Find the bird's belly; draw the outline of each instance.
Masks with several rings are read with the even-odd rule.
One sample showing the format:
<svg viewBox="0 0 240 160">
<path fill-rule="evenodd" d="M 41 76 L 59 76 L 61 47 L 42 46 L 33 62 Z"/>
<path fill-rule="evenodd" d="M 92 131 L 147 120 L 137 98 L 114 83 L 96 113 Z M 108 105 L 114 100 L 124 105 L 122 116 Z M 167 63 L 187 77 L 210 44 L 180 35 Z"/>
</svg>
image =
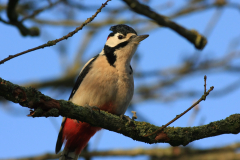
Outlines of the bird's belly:
<svg viewBox="0 0 240 160">
<path fill-rule="evenodd" d="M 84 80 L 77 91 L 74 96 L 71 100 L 74 103 L 83 106 L 87 105 L 92 106 L 96 106 L 103 110 L 107 111 L 111 113 L 119 115 L 124 114 L 132 98 L 134 89 L 134 85 L 132 76 L 124 76 L 124 75 L 120 77 L 119 74 L 115 74 L 106 72 L 101 74 L 97 76 L 97 73 L 92 72 L 87 78 L 86 76 Z M 90 76 L 93 75 L 93 77 Z"/>
</svg>

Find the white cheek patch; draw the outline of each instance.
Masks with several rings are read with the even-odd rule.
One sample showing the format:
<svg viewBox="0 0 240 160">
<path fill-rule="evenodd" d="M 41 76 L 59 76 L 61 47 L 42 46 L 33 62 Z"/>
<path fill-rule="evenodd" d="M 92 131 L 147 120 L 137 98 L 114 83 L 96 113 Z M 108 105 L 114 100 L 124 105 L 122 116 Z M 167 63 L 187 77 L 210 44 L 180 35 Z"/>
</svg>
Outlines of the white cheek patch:
<svg viewBox="0 0 240 160">
<path fill-rule="evenodd" d="M 126 39 L 128 38 L 118 39 L 118 36 L 121 34 L 117 33 L 112 37 L 109 37 L 106 43 L 106 45 L 110 47 L 114 47 L 121 43 L 128 40 Z"/>
</svg>

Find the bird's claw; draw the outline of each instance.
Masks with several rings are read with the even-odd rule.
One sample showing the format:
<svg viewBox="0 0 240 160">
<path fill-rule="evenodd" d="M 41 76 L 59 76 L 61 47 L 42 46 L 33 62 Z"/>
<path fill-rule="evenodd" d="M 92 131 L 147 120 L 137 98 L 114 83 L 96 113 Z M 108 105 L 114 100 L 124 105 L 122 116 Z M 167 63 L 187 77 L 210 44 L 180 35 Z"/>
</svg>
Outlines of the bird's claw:
<svg viewBox="0 0 240 160">
<path fill-rule="evenodd" d="M 120 114 L 120 119 L 123 120 L 124 118 L 128 120 L 129 124 L 133 123 L 134 119 L 131 119 L 131 118 L 127 116 L 122 114 L 121 116 Z"/>
</svg>

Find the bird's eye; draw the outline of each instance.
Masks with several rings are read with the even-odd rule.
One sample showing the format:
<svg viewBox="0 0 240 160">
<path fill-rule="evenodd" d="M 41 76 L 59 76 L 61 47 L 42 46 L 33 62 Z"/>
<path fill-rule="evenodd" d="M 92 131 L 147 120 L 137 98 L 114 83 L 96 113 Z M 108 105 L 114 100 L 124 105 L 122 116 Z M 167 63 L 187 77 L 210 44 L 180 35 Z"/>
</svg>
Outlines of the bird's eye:
<svg viewBox="0 0 240 160">
<path fill-rule="evenodd" d="M 123 37 L 124 36 L 120 35 L 119 34 L 118 39 L 123 39 Z"/>
</svg>

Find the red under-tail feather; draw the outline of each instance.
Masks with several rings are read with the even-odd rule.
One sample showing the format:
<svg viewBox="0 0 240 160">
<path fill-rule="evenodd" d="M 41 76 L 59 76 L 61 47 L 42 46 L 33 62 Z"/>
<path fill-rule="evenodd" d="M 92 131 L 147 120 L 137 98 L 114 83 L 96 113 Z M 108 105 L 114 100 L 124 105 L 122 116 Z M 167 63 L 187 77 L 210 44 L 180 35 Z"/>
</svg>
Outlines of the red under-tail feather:
<svg viewBox="0 0 240 160">
<path fill-rule="evenodd" d="M 101 129 L 100 127 L 94 127 L 89 124 L 85 122 L 82 122 L 68 118 L 67 117 L 63 130 L 63 141 L 64 139 L 68 140 L 66 142 L 65 148 L 70 151 L 75 151 L 76 154 L 80 154 L 83 149 L 87 144 L 90 139 L 95 133 Z"/>
</svg>

